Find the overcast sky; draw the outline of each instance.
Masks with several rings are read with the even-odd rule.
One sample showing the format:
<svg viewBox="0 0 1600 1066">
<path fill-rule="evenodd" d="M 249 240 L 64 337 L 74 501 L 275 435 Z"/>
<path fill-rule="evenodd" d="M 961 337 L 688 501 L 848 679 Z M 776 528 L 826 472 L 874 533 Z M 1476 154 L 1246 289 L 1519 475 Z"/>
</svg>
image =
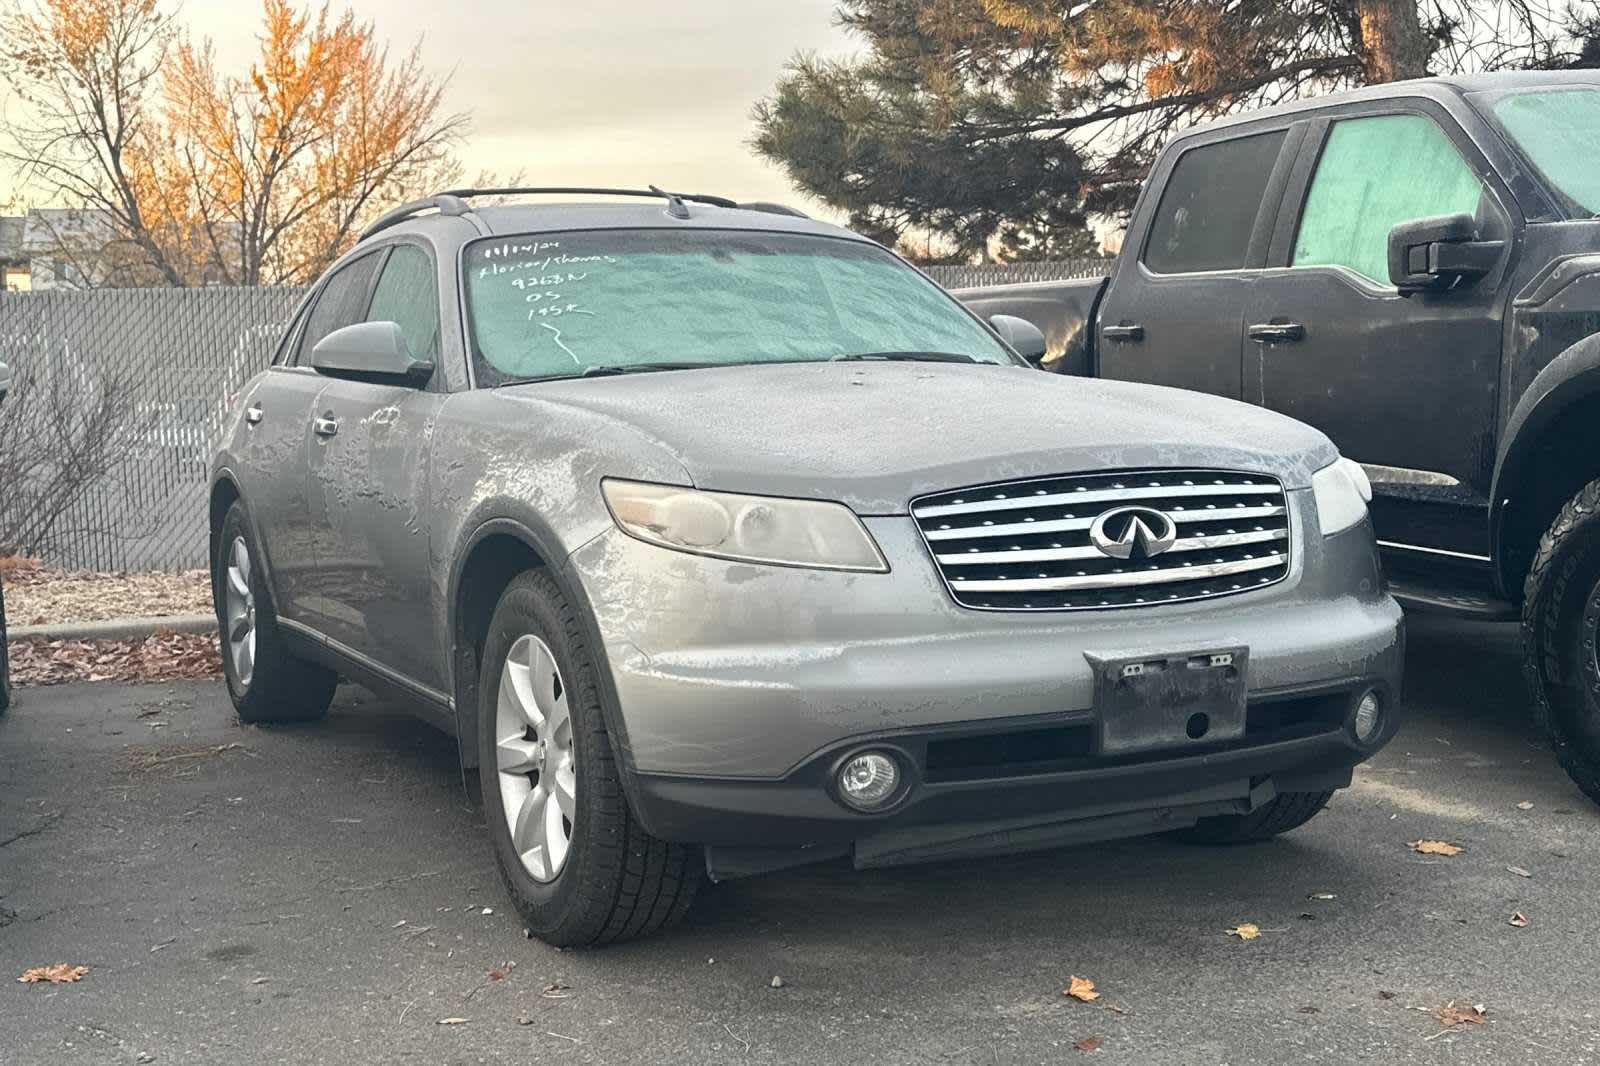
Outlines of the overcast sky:
<svg viewBox="0 0 1600 1066">
<path fill-rule="evenodd" d="M 421 40 L 423 60 L 434 73 L 449 76 L 448 107 L 471 114 L 474 126 L 461 158 L 469 178 L 483 167 L 506 174 L 521 169 L 528 184 L 659 185 L 673 189 L 806 204 L 780 172 L 749 150 L 751 104 L 771 90 L 785 63 L 798 50 L 843 57 L 856 47 L 833 23 L 834 0 L 581 0 L 346 0 L 399 53 Z M 257 0 L 184 0 L 180 18 L 196 35 L 214 38 L 220 66 L 243 73 L 251 59 L 261 12 Z"/>
</svg>

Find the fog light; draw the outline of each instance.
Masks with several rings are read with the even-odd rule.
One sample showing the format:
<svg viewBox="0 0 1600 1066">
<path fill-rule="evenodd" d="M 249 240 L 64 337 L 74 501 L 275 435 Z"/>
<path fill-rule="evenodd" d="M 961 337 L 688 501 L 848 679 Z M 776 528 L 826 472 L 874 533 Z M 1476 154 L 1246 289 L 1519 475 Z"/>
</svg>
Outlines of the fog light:
<svg viewBox="0 0 1600 1066">
<path fill-rule="evenodd" d="M 839 770 L 837 779 L 840 797 L 848 804 L 860 810 L 869 811 L 881 808 L 895 797 L 899 783 L 900 773 L 897 763 L 892 757 L 882 752 L 871 751 L 852 756 Z"/>
<path fill-rule="evenodd" d="M 1354 730 L 1357 740 L 1364 744 L 1370 744 L 1381 732 L 1383 721 L 1382 698 L 1376 690 L 1370 689 L 1363 693 L 1357 706 L 1354 721 Z"/>
</svg>

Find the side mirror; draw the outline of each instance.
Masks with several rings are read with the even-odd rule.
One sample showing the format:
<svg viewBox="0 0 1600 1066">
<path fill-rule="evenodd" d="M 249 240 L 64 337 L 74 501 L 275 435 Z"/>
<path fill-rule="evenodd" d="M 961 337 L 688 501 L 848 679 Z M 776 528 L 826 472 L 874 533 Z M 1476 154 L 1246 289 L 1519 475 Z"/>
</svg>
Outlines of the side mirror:
<svg viewBox="0 0 1600 1066">
<path fill-rule="evenodd" d="M 1038 368 L 1047 355 L 1047 341 L 1042 331 L 1030 321 L 1016 316 L 998 314 L 989 318 L 989 324 L 1006 343 L 1029 363 Z"/>
<path fill-rule="evenodd" d="M 353 324 L 334 331 L 317 342 L 312 351 L 312 366 L 317 372 L 330 376 L 420 388 L 433 375 L 434 363 L 413 357 L 398 324 L 391 321 L 374 321 Z"/>
<path fill-rule="evenodd" d="M 12 379 L 12 372 L 6 363 L 0 361 L 0 402 L 3 402 L 9 391 Z"/>
<path fill-rule="evenodd" d="M 1492 270 L 1504 248 L 1504 242 L 1479 240 L 1476 223 L 1472 215 L 1462 213 L 1406 221 L 1393 226 L 1388 235 L 1388 263 L 1390 279 L 1403 295 L 1448 289 L 1460 283 L 1477 280 Z"/>
</svg>

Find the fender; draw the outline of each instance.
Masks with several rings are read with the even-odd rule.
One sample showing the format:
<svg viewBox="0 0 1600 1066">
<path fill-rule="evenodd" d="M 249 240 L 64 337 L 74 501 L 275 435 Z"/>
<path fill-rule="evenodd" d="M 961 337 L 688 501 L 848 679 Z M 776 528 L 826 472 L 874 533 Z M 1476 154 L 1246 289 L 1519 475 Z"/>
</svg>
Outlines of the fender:
<svg viewBox="0 0 1600 1066">
<path fill-rule="evenodd" d="M 529 508 L 525 514 L 514 518 L 501 515 L 463 524 L 472 532 L 463 538 L 453 555 L 447 582 L 446 619 L 451 647 L 450 665 L 460 759 L 463 769 L 476 766 L 477 705 L 465 696 L 471 691 L 470 680 L 457 675 L 466 650 L 455 645 L 461 574 L 474 548 L 489 536 L 506 535 L 521 541 L 545 561 L 547 573 L 578 611 L 585 636 L 596 662 L 596 680 L 607 730 L 622 771 L 624 790 L 631 803 L 635 800 L 634 760 L 604 644 L 586 590 L 565 565 L 571 553 L 544 519 Z"/>
<path fill-rule="evenodd" d="M 1516 599 L 1515 576 L 1510 570 L 1511 563 L 1504 548 L 1507 503 L 1527 473 L 1544 430 L 1576 403 L 1600 397 L 1600 335 L 1592 335 L 1573 344 L 1540 370 L 1518 400 L 1507 423 L 1495 467 L 1491 488 L 1490 539 L 1492 557 L 1496 560 L 1496 580 L 1503 595 Z"/>
</svg>

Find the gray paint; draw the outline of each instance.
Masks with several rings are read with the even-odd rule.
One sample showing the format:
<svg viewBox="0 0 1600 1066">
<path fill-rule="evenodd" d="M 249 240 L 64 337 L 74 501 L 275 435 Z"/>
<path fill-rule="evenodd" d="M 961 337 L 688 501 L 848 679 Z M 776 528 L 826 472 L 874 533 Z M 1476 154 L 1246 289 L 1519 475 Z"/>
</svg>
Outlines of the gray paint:
<svg viewBox="0 0 1600 1066">
<path fill-rule="evenodd" d="M 545 382 L 490 390 L 469 388 L 454 269 L 462 243 L 482 230 L 529 232 L 573 226 L 693 226 L 762 229 L 861 239 L 813 220 L 691 205 L 691 219 L 677 222 L 654 204 L 486 208 L 471 217 L 421 217 L 384 232 L 382 241 L 422 240 L 439 262 L 444 314 L 440 373 L 419 389 L 330 378 L 303 368 L 275 367 L 251 382 L 240 404 L 265 410 L 254 426 L 236 415 L 213 467 L 248 503 L 282 615 L 356 666 L 433 700 L 433 715 L 473 690 L 452 647 L 463 560 L 489 530 L 524 538 L 591 612 L 623 764 L 632 770 L 761 778 L 780 774 L 819 747 L 872 730 L 1088 708 L 1087 651 L 1110 654 L 1211 644 L 1250 644 L 1254 686 L 1262 691 L 1370 677 L 1398 687 L 1402 637 L 1398 609 L 1382 590 L 1369 526 L 1323 541 L 1317 529 L 1309 478 L 1337 455 L 1324 435 L 1280 416 L 1228 400 L 1163 389 L 1046 375 L 1021 366 L 873 362 L 763 365 Z M 907 511 L 910 499 L 932 491 L 1049 474 L 1152 467 L 1221 468 L 1273 474 L 1289 489 L 1296 542 L 1292 574 L 1276 586 L 1210 603 L 1045 616 L 967 611 L 952 603 Z M 841 501 L 859 513 L 891 563 L 890 573 L 865 575 L 725 562 L 651 547 L 618 531 L 600 495 L 602 477 Z M 333 437 L 312 433 L 314 417 L 338 421 Z"/>
</svg>

